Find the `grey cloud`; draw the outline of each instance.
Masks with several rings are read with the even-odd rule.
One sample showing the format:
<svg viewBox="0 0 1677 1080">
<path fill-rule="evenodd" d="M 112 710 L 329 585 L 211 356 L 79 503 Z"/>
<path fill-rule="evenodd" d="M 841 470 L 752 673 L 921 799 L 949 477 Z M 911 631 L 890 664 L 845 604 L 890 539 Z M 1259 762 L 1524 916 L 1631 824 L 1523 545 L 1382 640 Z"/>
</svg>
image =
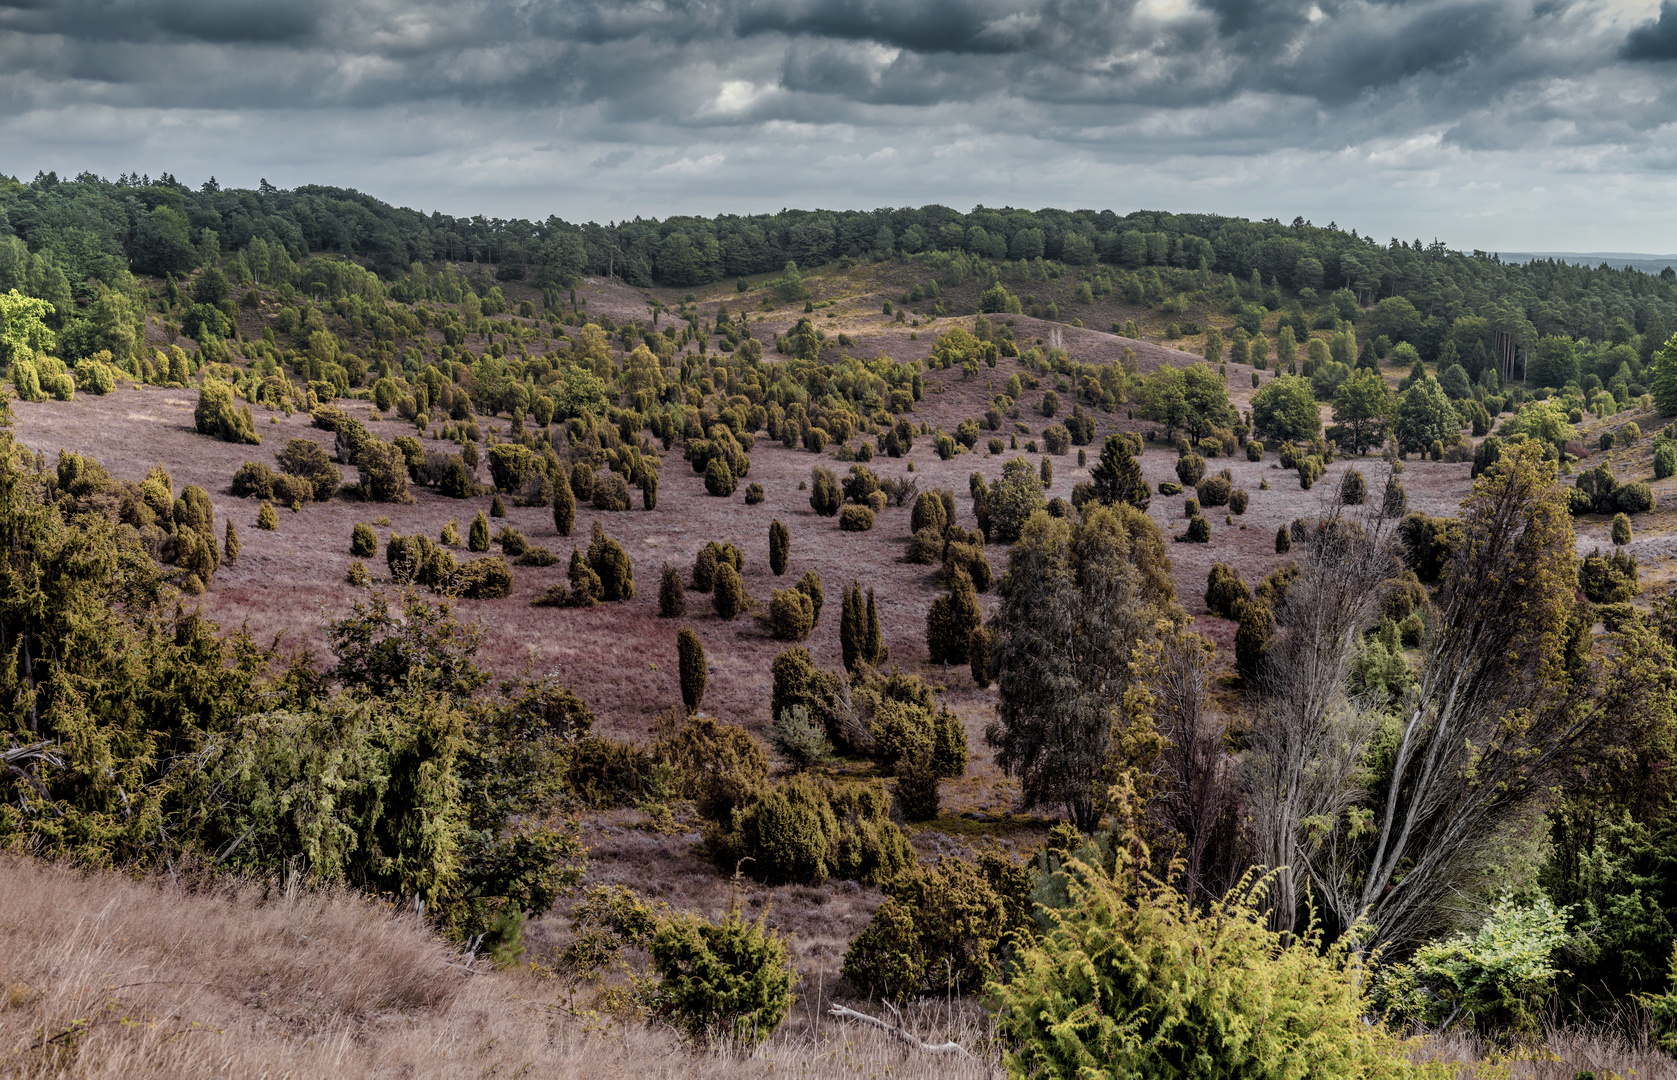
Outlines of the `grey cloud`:
<svg viewBox="0 0 1677 1080">
<path fill-rule="evenodd" d="M 1658 18 L 1633 30 L 1624 44 L 1622 54 L 1626 59 L 1642 61 L 1662 61 L 1677 60 L 1677 0 L 1662 0 Z"/>
</svg>

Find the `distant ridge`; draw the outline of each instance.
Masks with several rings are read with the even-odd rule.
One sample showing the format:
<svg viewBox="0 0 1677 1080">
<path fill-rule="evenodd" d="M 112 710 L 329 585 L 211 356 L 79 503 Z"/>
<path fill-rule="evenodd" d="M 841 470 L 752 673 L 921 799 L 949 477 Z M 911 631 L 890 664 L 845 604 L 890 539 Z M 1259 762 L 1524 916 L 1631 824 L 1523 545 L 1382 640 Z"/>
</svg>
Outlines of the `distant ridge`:
<svg viewBox="0 0 1677 1080">
<path fill-rule="evenodd" d="M 1656 255 L 1644 253 L 1609 252 L 1502 252 L 1501 257 L 1504 262 L 1524 263 L 1533 259 L 1545 260 L 1553 259 L 1569 263 L 1594 267 L 1604 262 L 1615 268 L 1628 266 L 1642 272 L 1656 274 L 1668 267 L 1677 268 L 1677 255 Z"/>
</svg>

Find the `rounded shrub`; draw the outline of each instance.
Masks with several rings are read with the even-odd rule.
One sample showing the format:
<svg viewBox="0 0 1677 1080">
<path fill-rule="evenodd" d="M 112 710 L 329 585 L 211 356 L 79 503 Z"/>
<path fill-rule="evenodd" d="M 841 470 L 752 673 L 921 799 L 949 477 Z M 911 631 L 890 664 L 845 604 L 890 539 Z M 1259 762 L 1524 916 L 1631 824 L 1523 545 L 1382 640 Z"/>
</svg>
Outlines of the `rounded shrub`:
<svg viewBox="0 0 1677 1080">
<path fill-rule="evenodd" d="M 1274 546 L 1276 554 L 1284 554 L 1290 551 L 1292 543 L 1289 529 L 1284 525 L 1277 529 Z"/>
<path fill-rule="evenodd" d="M 1665 479 L 1677 474 L 1677 445 L 1668 440 L 1661 439 L 1657 444 L 1653 460 L 1654 470 L 1654 476 L 1656 480 Z"/>
<path fill-rule="evenodd" d="M 747 1048 L 766 1039 L 788 1014 L 797 973 L 792 969 L 785 939 L 767 926 L 766 916 L 748 923 L 735 903 L 720 922 L 685 913 L 659 921 L 648 950 L 659 981 L 651 996 L 654 1007 L 696 1043 L 726 1038 Z"/>
<path fill-rule="evenodd" d="M 796 588 L 774 590 L 768 608 L 766 624 L 771 637 L 780 640 L 797 642 L 806 639 L 815 625 L 813 602 L 805 592 Z"/>
<path fill-rule="evenodd" d="M 765 501 L 766 496 L 765 491 L 761 484 L 753 481 L 747 488 L 745 495 L 744 500 L 747 505 L 758 505 Z"/>
<path fill-rule="evenodd" d="M 1253 439 L 1247 441 L 1246 448 L 1246 455 L 1249 461 L 1254 462 L 1262 460 L 1265 450 L 1263 442 Z"/>
<path fill-rule="evenodd" d="M 1656 507 L 1656 501 L 1651 488 L 1647 483 L 1633 481 L 1614 488 L 1612 499 L 1617 509 L 1625 514 L 1650 512 Z"/>
<path fill-rule="evenodd" d="M 1611 526 L 1611 538 L 1614 545 L 1623 546 L 1630 543 L 1633 535 L 1630 519 L 1626 514 L 1621 512 L 1614 516 Z"/>
<path fill-rule="evenodd" d="M 1183 516 L 1190 519 L 1199 515 L 1201 511 L 1201 506 L 1196 496 L 1191 496 L 1184 500 L 1184 509 Z"/>
<path fill-rule="evenodd" d="M 476 553 L 487 551 L 491 543 L 488 519 L 480 510 L 475 516 L 468 532 L 468 551 Z"/>
<path fill-rule="evenodd" d="M 1249 506 L 1249 493 L 1244 489 L 1236 489 L 1231 491 L 1228 505 L 1232 513 L 1236 515 L 1243 515 Z"/>
<path fill-rule="evenodd" d="M 1215 507 L 1229 505 L 1233 490 L 1231 481 L 1223 475 L 1204 478 L 1197 486 L 1197 493 L 1201 505 L 1207 507 Z"/>
<path fill-rule="evenodd" d="M 843 506 L 839 516 L 839 526 L 843 531 L 860 532 L 870 531 L 873 527 L 875 522 L 875 512 L 869 507 L 852 504 Z"/>
<path fill-rule="evenodd" d="M 256 524 L 257 529 L 268 531 L 277 530 L 278 520 L 273 504 L 265 500 L 260 506 Z"/>
<path fill-rule="evenodd" d="M 737 481 L 727 461 L 721 458 L 713 458 L 705 468 L 704 479 L 706 492 L 711 496 L 722 497 L 732 496 L 737 487 Z"/>
<path fill-rule="evenodd" d="M 1340 500 L 1342 505 L 1351 506 L 1359 506 L 1365 504 L 1367 493 L 1367 484 L 1363 473 L 1356 469 L 1349 469 L 1343 476 L 1340 488 Z"/>
<path fill-rule="evenodd" d="M 1226 619 L 1233 619 L 1239 607 L 1251 599 L 1250 589 L 1233 569 L 1225 563 L 1215 563 L 1209 573 L 1204 599 L 1208 610 Z"/>
<path fill-rule="evenodd" d="M 1190 519 L 1187 529 L 1182 538 L 1185 542 L 1206 543 L 1210 541 L 1210 531 L 1208 519 L 1197 515 Z"/>
<path fill-rule="evenodd" d="M 1191 487 L 1197 485 L 1204 476 L 1206 469 L 1206 463 L 1203 457 L 1194 453 L 1189 453 L 1180 457 L 1176 465 L 1176 474 L 1180 483 L 1185 487 Z"/>
<path fill-rule="evenodd" d="M 358 558 L 370 558 L 376 555 L 378 542 L 377 535 L 370 525 L 363 523 L 357 523 L 352 532 L 351 555 Z"/>
</svg>

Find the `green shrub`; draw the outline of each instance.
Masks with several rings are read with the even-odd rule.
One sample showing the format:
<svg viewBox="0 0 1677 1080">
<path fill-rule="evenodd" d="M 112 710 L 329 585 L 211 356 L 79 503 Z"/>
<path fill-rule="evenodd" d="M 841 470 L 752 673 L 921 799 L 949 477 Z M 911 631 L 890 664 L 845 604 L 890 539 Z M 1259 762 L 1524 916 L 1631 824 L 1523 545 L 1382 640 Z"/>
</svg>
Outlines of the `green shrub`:
<svg viewBox="0 0 1677 1080">
<path fill-rule="evenodd" d="M 1656 480 L 1665 479 L 1677 474 L 1677 446 L 1670 441 L 1662 438 L 1656 446 L 1654 457 L 1654 476 Z"/>
<path fill-rule="evenodd" d="M 588 565 L 598 577 L 601 585 L 601 599 L 609 602 L 631 600 L 635 594 L 632 560 L 620 544 L 606 535 L 601 524 L 597 520 L 592 524 L 591 540 L 587 553 Z"/>
<path fill-rule="evenodd" d="M 1609 604 L 1629 601 L 1637 594 L 1639 573 L 1636 557 L 1616 548 L 1610 556 L 1602 556 L 1598 548 L 1579 562 L 1577 573 L 1579 590 L 1594 604 Z"/>
<path fill-rule="evenodd" d="M 1617 486 L 1613 494 L 1613 504 L 1620 512 L 1628 514 L 1649 512 L 1655 509 L 1656 501 L 1650 486 L 1643 482 L 1631 482 Z"/>
<path fill-rule="evenodd" d="M 1069 449 L 1071 442 L 1071 435 L 1069 431 L 1063 424 L 1053 423 L 1046 426 L 1041 433 L 1047 453 L 1058 455 L 1065 454 Z"/>
<path fill-rule="evenodd" d="M 673 793 L 692 800 L 698 812 L 709 821 L 728 822 L 736 811 L 754 800 L 768 776 L 768 761 L 759 746 L 742 727 L 701 716 L 693 716 L 661 733 L 653 749 L 658 759 L 673 770 Z"/>
<path fill-rule="evenodd" d="M 727 461 L 715 457 L 706 467 L 704 477 L 705 488 L 708 494 L 719 497 L 731 496 L 737 488 L 737 481 Z"/>
<path fill-rule="evenodd" d="M 627 481 L 621 476 L 614 473 L 597 479 L 591 501 L 594 509 L 605 512 L 625 512 L 631 509 L 631 497 Z"/>
<path fill-rule="evenodd" d="M 912 534 L 906 550 L 905 561 L 915 565 L 933 565 L 940 561 L 945 547 L 942 534 L 930 528 L 922 528 Z"/>
<path fill-rule="evenodd" d="M 722 562 L 717 566 L 713 590 L 713 608 L 720 619 L 731 620 L 741 613 L 750 610 L 753 602 L 747 593 L 742 579 L 731 563 Z"/>
<path fill-rule="evenodd" d="M 1017 934 L 1029 935 L 1031 870 L 996 854 L 981 855 L 978 864 L 945 857 L 932 867 L 917 867 L 885 883 L 886 899 L 847 950 L 842 975 L 865 993 L 903 1002 L 922 995 L 975 994 L 1000 974 L 1003 957 Z"/>
<path fill-rule="evenodd" d="M 1627 545 L 1631 542 L 1633 534 L 1631 523 L 1627 515 L 1621 512 L 1614 516 L 1611 527 L 1611 538 L 1614 545 L 1619 546 Z"/>
<path fill-rule="evenodd" d="M 1253 439 L 1247 441 L 1246 448 L 1246 455 L 1249 461 L 1254 462 L 1262 460 L 1265 450 L 1263 442 Z"/>
<path fill-rule="evenodd" d="M 1203 516 L 1195 515 L 1189 521 L 1186 531 L 1179 539 L 1184 542 L 1201 543 L 1208 543 L 1210 539 L 1210 533 L 1209 522 Z"/>
<path fill-rule="evenodd" d="M 789 883 L 818 884 L 831 876 L 872 885 L 887 880 L 915 862 L 912 849 L 898 828 L 890 820 L 890 801 L 878 784 L 858 784 L 841 787 L 801 774 L 761 794 L 738 814 L 738 828 L 731 833 L 711 832 L 712 855 L 724 869 L 732 871 L 736 865 L 749 876 L 770 884 Z"/>
<path fill-rule="evenodd" d="M 639 746 L 589 734 L 575 740 L 570 746 L 566 777 L 566 785 L 587 806 L 603 809 L 637 804 L 645 796 L 654 765 L 652 757 Z"/>
<path fill-rule="evenodd" d="M 357 523 L 352 532 L 351 555 L 360 558 L 368 558 L 376 555 L 378 539 L 374 530 L 368 525 L 364 523 Z"/>
<path fill-rule="evenodd" d="M 789 531 L 785 525 L 777 519 L 771 523 L 769 531 L 769 550 L 771 571 L 776 576 L 783 576 L 788 566 L 790 541 Z"/>
<path fill-rule="evenodd" d="M 844 506 L 839 513 L 839 526 L 843 531 L 862 532 L 871 530 L 875 521 L 874 511 L 870 507 L 853 504 Z"/>
<path fill-rule="evenodd" d="M 948 593 L 935 599 L 929 607 L 926 619 L 926 640 L 932 663 L 963 664 L 968 661 L 967 649 L 973 631 L 982 624 L 982 613 L 978 605 L 977 593 L 972 580 L 965 570 L 955 567 L 950 577 Z"/>
<path fill-rule="evenodd" d="M 1196 486 L 1205 475 L 1206 465 L 1205 459 L 1196 453 L 1188 453 L 1178 458 L 1175 471 L 1180 483 L 1184 488 Z"/>
<path fill-rule="evenodd" d="M 488 519 L 481 510 L 475 515 L 468 532 L 468 551 L 478 553 L 487 551 L 491 542 Z"/>
<path fill-rule="evenodd" d="M 764 626 L 773 639 L 789 641 L 803 641 L 815 626 L 814 609 L 810 597 L 803 591 L 797 588 L 774 590 L 766 613 L 762 618 Z"/>
<path fill-rule="evenodd" d="M 1214 565 L 1209 573 L 1204 599 L 1208 610 L 1226 619 L 1233 619 L 1239 606 L 1249 601 L 1251 597 L 1250 589 L 1232 568 L 1226 564 L 1219 562 Z"/>
<path fill-rule="evenodd" d="M 1249 506 L 1249 493 L 1244 489 L 1235 489 L 1230 493 L 1229 508 L 1234 515 L 1243 515 Z"/>
<path fill-rule="evenodd" d="M 1342 505 L 1351 506 L 1362 506 L 1366 500 L 1367 489 L 1366 480 L 1363 473 L 1356 469 L 1348 469 L 1343 477 L 1340 488 L 1340 500 Z"/>
<path fill-rule="evenodd" d="M 529 548 L 528 539 L 513 526 L 506 525 L 494 536 L 494 541 L 500 544 L 503 552 L 506 556 L 515 558 L 525 553 Z"/>
<path fill-rule="evenodd" d="M 459 595 L 473 599 L 499 599 L 510 595 L 514 578 L 504 559 L 498 555 L 472 560 L 460 566 L 456 578 Z"/>
<path fill-rule="evenodd" d="M 1158 486 L 1159 494 L 1166 496 L 1173 496 L 1181 494 L 1184 489 L 1182 484 L 1172 481 L 1161 481 Z"/>
<path fill-rule="evenodd" d="M 910 521 L 911 532 L 918 533 L 924 530 L 931 530 L 941 537 L 951 523 L 947 513 L 947 505 L 940 491 L 922 491 L 916 497 L 911 510 Z"/>
<path fill-rule="evenodd" d="M 268 531 L 277 530 L 277 515 L 271 502 L 264 501 L 260 506 L 256 524 L 257 529 Z"/>
<path fill-rule="evenodd" d="M 1371 1001 L 1390 1023 L 1407 1028 L 1420 1026 L 1434 1031 L 1460 1025 L 1504 1039 L 1537 1031 L 1554 990 L 1558 970 L 1556 954 L 1569 943 L 1566 914 L 1543 897 L 1527 908 L 1505 899 L 1496 904 L 1477 932 L 1425 944 L 1406 962 L 1378 967 L 1371 981 Z"/>
<path fill-rule="evenodd" d="M 1200 504 L 1206 507 L 1215 507 L 1228 505 L 1233 491 L 1232 483 L 1227 477 L 1219 475 L 1205 478 L 1199 482 L 1196 488 Z"/>
<path fill-rule="evenodd" d="M 807 706 L 797 705 L 782 712 L 773 722 L 770 738 L 777 751 L 798 769 L 806 769 L 831 759 L 833 749 L 823 726 L 812 718 Z"/>
<path fill-rule="evenodd" d="M 765 501 L 766 495 L 764 489 L 760 483 L 752 482 L 747 488 L 744 500 L 747 505 L 758 505 Z"/>
<path fill-rule="evenodd" d="M 809 502 L 811 507 L 818 515 L 831 517 L 838 514 L 843 501 L 837 478 L 832 471 L 823 467 L 817 467 L 812 470 L 810 485 L 811 492 Z"/>
<path fill-rule="evenodd" d="M 1289 529 L 1285 526 L 1280 526 L 1277 531 L 1274 547 L 1277 554 L 1284 554 L 1290 551 L 1291 545 L 1291 538 Z"/>
<path fill-rule="evenodd" d="M 736 903 L 719 923 L 685 913 L 660 922 L 652 937 L 649 953 L 660 980 L 651 998 L 655 1007 L 695 1042 L 726 1038 L 749 1047 L 767 1038 L 787 1015 L 797 977 L 791 967 L 785 939 L 767 927 L 766 915 L 754 923 L 745 921 Z"/>
<path fill-rule="evenodd" d="M 685 590 L 678 571 L 671 565 L 666 563 L 662 566 L 659 595 L 660 618 L 678 618 L 685 614 Z"/>
<path fill-rule="evenodd" d="M 1260 901 L 1238 891 L 1207 911 L 1170 887 L 1143 881 L 1121 864 L 1112 875 L 1074 860 L 1068 868 L 1069 906 L 1042 910 L 1047 932 L 1019 953 L 1013 973 L 995 990 L 997 1027 L 1009 1075 L 1281 1078 L 1405 1076 L 1414 1072 L 1401 1039 L 1363 1020 L 1362 972 L 1348 935 L 1325 947 L 1317 929 L 1294 936 L 1269 930 Z"/>
<path fill-rule="evenodd" d="M 677 642 L 680 690 L 684 705 L 688 714 L 696 713 L 701 706 L 707 679 L 707 664 L 702 642 L 691 628 L 685 627 L 679 632 Z"/>
</svg>

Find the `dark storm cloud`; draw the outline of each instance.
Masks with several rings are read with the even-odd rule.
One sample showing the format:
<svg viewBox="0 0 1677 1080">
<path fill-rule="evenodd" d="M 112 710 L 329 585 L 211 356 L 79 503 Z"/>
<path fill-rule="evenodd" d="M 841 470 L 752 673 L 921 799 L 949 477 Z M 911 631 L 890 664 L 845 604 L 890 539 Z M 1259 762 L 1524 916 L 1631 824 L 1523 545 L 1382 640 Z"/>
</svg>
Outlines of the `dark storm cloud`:
<svg viewBox="0 0 1677 1080">
<path fill-rule="evenodd" d="M 1672 0 L 1662 0 L 1658 18 L 1634 30 L 1629 36 L 1621 54 L 1627 59 L 1662 61 L 1677 60 L 1677 3 Z"/>
<path fill-rule="evenodd" d="M 0 160 L 63 170 L 87 168 L 75 153 L 103 154 L 130 168 L 129 146 L 187 147 L 209 162 L 237 142 L 267 162 L 377 161 L 402 179 L 435 174 L 438 184 L 470 185 L 559 171 L 613 199 L 707 190 L 801 200 L 786 184 L 885 201 L 956 197 L 923 185 L 970 186 L 987 202 L 999 187 L 1088 205 L 1079 185 L 1103 170 L 1175 168 L 1220 200 L 1226 176 L 1291 193 L 1327 172 L 1410 176 L 1431 192 L 1482 186 L 1519 171 L 1478 166 L 1489 155 L 1517 156 L 1543 170 L 1569 163 L 1654 176 L 1673 153 L 1663 144 L 1677 101 L 1655 61 L 1677 59 L 1677 0 L 1553 0 L 353 0 L 0 0 Z"/>
</svg>

